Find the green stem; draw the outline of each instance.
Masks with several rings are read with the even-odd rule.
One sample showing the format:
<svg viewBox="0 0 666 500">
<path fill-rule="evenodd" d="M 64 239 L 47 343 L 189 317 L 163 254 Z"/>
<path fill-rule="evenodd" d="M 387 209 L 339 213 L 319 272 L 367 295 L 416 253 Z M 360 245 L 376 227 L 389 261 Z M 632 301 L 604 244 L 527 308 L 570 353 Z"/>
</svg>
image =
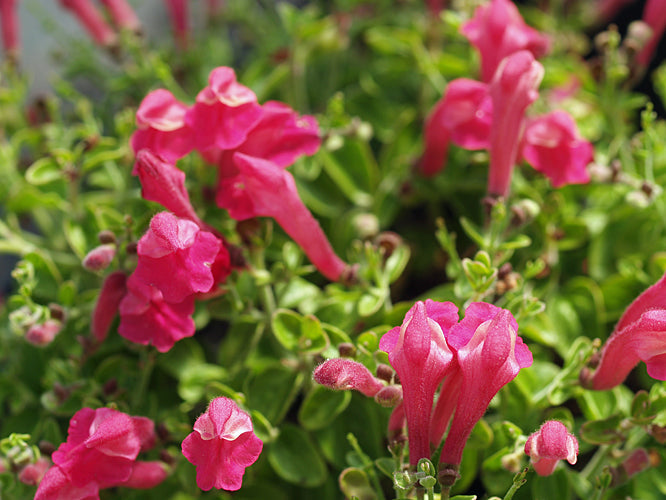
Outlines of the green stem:
<svg viewBox="0 0 666 500">
<path fill-rule="evenodd" d="M 152 348 L 144 348 L 141 352 L 142 363 L 138 366 L 142 365 L 141 376 L 137 389 L 134 393 L 132 404 L 134 408 L 138 408 L 141 404 L 145 397 L 150 379 L 155 365 L 156 355 Z"/>
<path fill-rule="evenodd" d="M 380 500 L 385 500 L 384 494 L 374 469 L 374 464 L 362 450 L 355 436 L 351 433 L 347 434 L 348 441 L 361 460 L 365 469 L 366 469 L 370 480 L 374 487 Z"/>
</svg>

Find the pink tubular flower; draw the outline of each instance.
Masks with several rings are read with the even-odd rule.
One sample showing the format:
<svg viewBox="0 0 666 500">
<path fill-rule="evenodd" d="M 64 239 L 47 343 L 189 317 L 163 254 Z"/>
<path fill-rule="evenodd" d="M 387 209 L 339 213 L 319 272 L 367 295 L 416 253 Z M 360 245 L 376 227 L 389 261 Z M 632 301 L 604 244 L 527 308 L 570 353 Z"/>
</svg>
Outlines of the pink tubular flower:
<svg viewBox="0 0 666 500">
<path fill-rule="evenodd" d="M 50 319 L 41 323 L 31 326 L 25 334 L 25 339 L 32 344 L 39 347 L 45 346 L 51 343 L 59 332 L 62 330 L 62 323 L 59 321 Z"/>
<path fill-rule="evenodd" d="M 131 146 L 136 155 L 141 149 L 146 148 L 169 162 L 174 162 L 186 155 L 193 149 L 193 130 L 186 124 L 185 116 L 188 109 L 186 105 L 177 100 L 168 90 L 159 89 L 149 93 L 142 101 L 137 111 L 136 120 L 138 128 L 133 134 L 130 140 Z"/>
<path fill-rule="evenodd" d="M 272 162 L 238 153 L 234 153 L 234 161 L 239 171 L 238 176 L 221 183 L 221 189 L 228 189 L 231 194 L 228 198 L 222 197 L 223 207 L 227 209 L 231 217 L 240 220 L 252 217 L 262 216 L 273 217 L 285 231 L 303 250 L 315 267 L 327 278 L 333 281 L 340 279 L 347 266 L 334 252 L 322 229 L 299 197 L 295 182 L 292 175 Z M 237 197 L 232 194 L 244 191 L 245 196 Z"/>
<path fill-rule="evenodd" d="M 262 452 L 263 443 L 254 433 L 250 416 L 239 408 L 231 399 L 220 397 L 211 401 L 207 410 L 195 422 L 193 432 L 186 437 L 182 444 L 182 454 L 197 467 L 197 484 L 204 492 L 213 488 L 235 491 L 240 489 L 245 468 L 253 464 Z"/>
<path fill-rule="evenodd" d="M 248 88 L 237 82 L 235 72 L 230 67 L 218 67 L 209 74 L 209 85 L 198 94 L 195 105 L 186 113 L 186 121 L 191 128 L 197 131 L 195 135 L 195 147 L 200 151 L 204 151 L 210 148 L 218 148 L 224 150 L 233 149 L 241 145 L 245 140 L 250 130 L 255 126 L 262 116 L 262 111 L 257 101 L 256 95 Z"/>
<path fill-rule="evenodd" d="M 597 368 L 589 380 L 583 380 L 584 384 L 595 390 L 610 389 L 622 383 L 633 368 L 641 360 L 646 363 L 648 375 L 659 380 L 666 380 L 666 273 L 659 281 L 644 292 L 627 308 L 601 351 L 601 359 Z"/>
<path fill-rule="evenodd" d="M 173 29 L 176 41 L 180 48 L 185 48 L 187 44 L 188 32 L 188 17 L 187 0 L 165 0 L 166 5 L 171 17 Z"/>
<path fill-rule="evenodd" d="M 652 30 L 651 38 L 637 55 L 637 62 L 642 66 L 647 67 L 649 64 L 666 28 L 666 2 L 663 0 L 647 0 L 643 13 L 642 20 L 649 25 Z"/>
<path fill-rule="evenodd" d="M 450 81 L 443 97 L 437 104 L 431 113 L 426 123 L 424 132 L 425 148 L 420 164 L 421 172 L 427 176 L 432 176 L 439 172 L 444 166 L 450 142 L 467 149 L 479 149 L 488 148 L 492 119 L 492 102 L 488 93 L 488 88 L 485 83 L 463 78 Z"/>
<path fill-rule="evenodd" d="M 12 58 L 16 58 L 20 49 L 19 34 L 19 30 L 18 9 L 17 0 L 0 0 L 0 20 L 3 46 L 5 54 Z"/>
<path fill-rule="evenodd" d="M 106 338 L 112 322 L 118 312 L 120 303 L 126 294 L 126 274 L 119 270 L 108 275 L 105 279 L 92 315 L 91 328 L 93 335 L 98 342 L 103 342 Z"/>
<path fill-rule="evenodd" d="M 548 177 L 555 188 L 570 184 L 588 183 L 591 179 L 585 167 L 592 162 L 594 153 L 592 144 L 580 137 L 574 121 L 570 115 L 563 111 L 555 111 L 548 114 L 527 120 L 523 140 L 522 155 L 528 163 Z"/>
<path fill-rule="evenodd" d="M 371 372 L 361 363 L 345 358 L 336 358 L 327 360 L 323 363 L 316 367 L 313 373 L 313 379 L 318 383 L 334 390 L 356 390 L 369 397 L 374 397 L 379 391 L 385 387 L 381 380 L 373 376 Z"/>
<path fill-rule="evenodd" d="M 133 9 L 126 0 L 100 0 L 109 12 L 113 21 L 118 28 L 122 29 L 126 29 L 137 33 L 141 31 L 141 24 Z"/>
<path fill-rule="evenodd" d="M 415 466 L 420 458 L 430 458 L 429 434 L 430 418 L 435 392 L 446 374 L 453 355 L 447 344 L 444 331 L 448 331 L 458 320 L 457 307 L 451 303 L 437 303 L 429 300 L 429 303 L 417 302 L 407 313 L 401 327 L 396 327 L 385 334 L 381 339 L 379 348 L 389 354 L 389 361 L 398 374 L 403 388 L 403 402 L 408 431 L 410 464 Z"/>
<path fill-rule="evenodd" d="M 206 227 L 194 210 L 185 186 L 185 173 L 169 162 L 164 160 L 148 149 L 143 149 L 137 152 L 133 173 L 139 177 L 142 187 L 142 198 L 159 203 L 178 217 L 189 220 L 195 223 L 202 229 Z"/>
<path fill-rule="evenodd" d="M 97 44 L 103 47 L 110 47 L 117 44 L 117 36 L 104 20 L 104 18 L 93 4 L 88 0 L 60 0 L 61 5 L 72 11 L 82 25 Z"/>
<path fill-rule="evenodd" d="M 481 56 L 482 78 L 483 82 L 489 82 L 503 59 L 521 50 L 526 50 L 532 53 L 535 58 L 542 57 L 549 49 L 550 43 L 547 37 L 526 25 L 515 5 L 509 0 L 493 0 L 488 4 L 477 8 L 474 17 L 463 25 L 461 31 L 478 50 Z"/>
<path fill-rule="evenodd" d="M 153 344 L 159 352 L 165 352 L 171 349 L 177 340 L 195 335 L 195 324 L 191 317 L 194 311 L 194 295 L 188 296 L 180 303 L 170 303 L 165 301 L 161 292 L 156 288 L 138 280 L 132 274 L 127 282 L 127 292 L 119 305 L 120 319 L 118 333 L 130 341 L 145 345 Z"/>
<path fill-rule="evenodd" d="M 456 408 L 448 435 L 443 446 L 440 463 L 457 467 L 460 463 L 465 444 L 474 426 L 483 415 L 492 399 L 502 387 L 515 378 L 521 368 L 532 366 L 532 356 L 528 348 L 517 335 L 518 325 L 509 311 L 486 303 L 473 303 L 466 309 L 464 319 L 450 330 L 447 339 L 451 347 L 457 351 L 457 358 L 462 379 Z"/>
<path fill-rule="evenodd" d="M 543 66 L 535 60 L 530 52 L 524 50 L 515 53 L 502 61 L 489 87 L 489 91 L 493 104 L 493 115 L 490 140 L 490 166 L 488 186 L 489 193 L 504 196 L 508 194 L 513 169 L 519 157 L 521 136 L 525 111 L 538 97 L 538 88 L 544 73 Z"/>
<path fill-rule="evenodd" d="M 172 303 L 177 303 L 198 292 L 208 292 L 215 283 L 211 268 L 220 250 L 222 243 L 216 236 L 209 232 L 200 230 L 199 226 L 190 220 L 179 218 L 168 212 L 162 212 L 155 215 L 151 220 L 149 229 L 138 242 L 137 250 L 138 260 L 137 266 L 133 274 L 133 278 L 153 286 L 160 291 L 165 301 Z"/>
<path fill-rule="evenodd" d="M 545 422 L 538 431 L 529 436 L 524 448 L 525 453 L 530 457 L 535 470 L 539 476 L 547 476 L 553 473 L 559 460 L 565 459 L 572 465 L 576 463 L 578 452 L 578 443 L 576 437 L 568 432 L 566 427 L 561 422 L 554 420 L 550 420 Z"/>
<path fill-rule="evenodd" d="M 99 489 L 122 485 L 130 479 L 137 464 L 136 459 L 140 451 L 147 449 L 155 443 L 154 425 L 152 421 L 144 417 L 134 417 L 110 408 L 100 408 L 96 410 L 82 408 L 70 420 L 67 442 L 61 444 L 57 451 L 53 453 L 52 458 L 54 464 L 41 481 L 35 498 L 39 500 L 56 500 L 98 499 Z"/>
</svg>

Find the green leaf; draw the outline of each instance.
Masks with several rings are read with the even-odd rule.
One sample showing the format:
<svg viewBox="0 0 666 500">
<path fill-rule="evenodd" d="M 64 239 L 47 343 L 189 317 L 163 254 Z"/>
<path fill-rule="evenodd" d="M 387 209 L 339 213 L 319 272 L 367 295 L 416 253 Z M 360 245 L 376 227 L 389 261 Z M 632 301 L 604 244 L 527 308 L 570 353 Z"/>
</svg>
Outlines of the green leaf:
<svg viewBox="0 0 666 500">
<path fill-rule="evenodd" d="M 374 287 L 369 290 L 369 293 L 363 294 L 358 302 L 358 314 L 362 317 L 368 317 L 380 310 L 386 299 L 386 292 L 380 289 Z"/>
<path fill-rule="evenodd" d="M 621 442 L 624 438 L 623 434 L 618 430 L 623 418 L 621 414 L 617 414 L 604 419 L 586 422 L 581 426 L 580 433 L 581 438 L 589 443 L 598 445 L 611 444 Z"/>
<path fill-rule="evenodd" d="M 283 309 L 279 309 L 274 314 L 272 318 L 272 326 L 275 336 L 284 347 L 293 352 L 298 351 L 309 354 L 320 353 L 328 347 L 329 343 L 328 339 L 318 319 L 313 316 L 302 316 L 292 311 Z"/>
<path fill-rule="evenodd" d="M 30 184 L 37 186 L 49 183 L 62 178 L 62 171 L 52 157 L 44 157 L 46 158 L 41 158 L 35 162 L 26 170 L 25 175 L 26 181 Z"/>
<path fill-rule="evenodd" d="M 325 482 L 328 472 L 324 462 L 315 448 L 309 436 L 300 428 L 292 424 L 285 424 L 282 428 L 277 440 L 271 445 L 268 451 L 268 460 L 275 472 L 283 479 L 291 483 L 306 487 L 315 487 Z"/>
<path fill-rule="evenodd" d="M 294 371 L 280 364 L 269 366 L 260 372 L 248 382 L 245 392 L 248 399 L 248 406 L 262 413 L 274 425 L 278 423 L 290 407 L 303 381 L 303 374 Z"/>
<path fill-rule="evenodd" d="M 70 219 L 67 219 L 64 224 L 64 234 L 71 248 L 77 256 L 82 260 L 85 256 L 88 248 L 84 231 L 76 222 Z"/>
<path fill-rule="evenodd" d="M 362 141 L 347 138 L 342 147 L 333 152 L 321 150 L 320 154 L 324 169 L 333 181 L 349 200 L 361 207 L 368 207 L 372 205 L 372 194 L 376 188 L 379 170 L 368 144 Z"/>
<path fill-rule="evenodd" d="M 334 391 L 320 385 L 315 385 L 305 398 L 298 412 L 298 419 L 302 426 L 307 430 L 315 430 L 320 429 L 326 426 L 336 418 L 340 413 L 346 409 L 351 399 L 351 392 L 347 391 Z"/>
<path fill-rule="evenodd" d="M 193 404 L 201 400 L 206 392 L 206 386 L 211 382 L 218 382 L 225 379 L 226 375 L 226 371 L 220 366 L 206 363 L 191 365 L 182 372 L 180 378 L 177 390 L 180 397 L 187 402 Z"/>
<path fill-rule="evenodd" d="M 339 482 L 340 490 L 345 494 L 346 498 L 356 498 L 359 500 L 373 500 L 377 499 L 377 495 L 374 490 L 366 473 L 362 470 L 358 468 L 348 468 L 343 470 L 339 477 Z"/>
</svg>

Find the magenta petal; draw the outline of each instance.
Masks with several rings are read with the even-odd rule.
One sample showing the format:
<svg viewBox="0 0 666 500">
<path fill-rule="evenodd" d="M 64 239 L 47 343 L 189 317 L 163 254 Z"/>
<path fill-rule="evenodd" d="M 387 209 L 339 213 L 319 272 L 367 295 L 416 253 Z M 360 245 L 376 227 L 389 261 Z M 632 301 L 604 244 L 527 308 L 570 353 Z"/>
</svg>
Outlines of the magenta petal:
<svg viewBox="0 0 666 500">
<path fill-rule="evenodd" d="M 99 487 L 93 480 L 80 487 L 72 484 L 69 479 L 59 466 L 52 466 L 46 473 L 42 479 L 35 495 L 34 500 L 99 500 Z"/>
<path fill-rule="evenodd" d="M 168 477 L 168 473 L 163 463 L 158 461 L 135 461 L 130 477 L 124 482 L 119 484 L 118 486 L 137 489 L 151 489 L 158 485 Z"/>
</svg>

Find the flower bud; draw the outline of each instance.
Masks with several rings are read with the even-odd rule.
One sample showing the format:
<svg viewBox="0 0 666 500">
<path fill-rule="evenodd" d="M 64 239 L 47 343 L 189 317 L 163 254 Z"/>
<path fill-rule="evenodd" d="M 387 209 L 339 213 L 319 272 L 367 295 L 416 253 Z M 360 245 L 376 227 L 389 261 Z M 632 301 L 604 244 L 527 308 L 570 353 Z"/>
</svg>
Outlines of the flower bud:
<svg viewBox="0 0 666 500">
<path fill-rule="evenodd" d="M 40 347 L 45 346 L 51 343 L 62 328 L 62 324 L 61 322 L 50 319 L 42 323 L 36 324 L 29 328 L 25 335 L 25 339 L 32 344 Z"/>
<path fill-rule="evenodd" d="M 39 457 L 35 463 L 28 464 L 19 472 L 18 477 L 19 481 L 27 485 L 34 486 L 38 485 L 46 472 L 52 464 L 50 459 L 43 457 Z"/>
<path fill-rule="evenodd" d="M 116 246 L 112 244 L 103 244 L 90 251 L 84 258 L 82 264 L 85 269 L 91 271 L 101 271 L 107 268 L 115 257 L 116 251 Z"/>
<path fill-rule="evenodd" d="M 402 389 L 400 386 L 393 385 L 384 387 L 377 392 L 374 397 L 375 401 L 379 404 L 384 407 L 394 407 L 402 401 Z"/>
</svg>

